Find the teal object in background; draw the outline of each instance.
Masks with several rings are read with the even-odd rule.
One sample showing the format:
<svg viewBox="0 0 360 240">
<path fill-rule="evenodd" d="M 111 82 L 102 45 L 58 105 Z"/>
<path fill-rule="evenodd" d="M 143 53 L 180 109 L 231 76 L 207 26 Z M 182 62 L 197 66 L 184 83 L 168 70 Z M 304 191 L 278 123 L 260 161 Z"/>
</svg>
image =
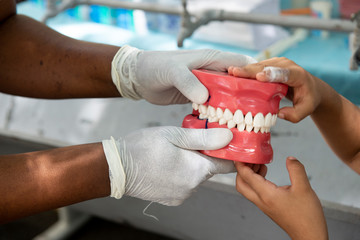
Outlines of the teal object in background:
<svg viewBox="0 0 360 240">
<path fill-rule="evenodd" d="M 331 14 L 332 18 L 336 18 L 340 16 L 339 11 L 339 0 L 299 0 L 281 0 L 280 3 L 280 7 L 282 10 L 289 9 L 296 7 L 296 5 L 303 5 L 300 7 L 309 7 L 309 2 L 314 1 L 328 1 L 332 3 L 332 12 Z M 302 4 L 299 4 L 300 3 Z"/>
<path fill-rule="evenodd" d="M 354 71 L 349 70 L 349 64 L 351 53 L 348 47 L 348 35 L 343 33 L 332 33 L 328 39 L 323 39 L 319 37 L 312 36 L 299 43 L 282 54 L 282 56 L 286 57 L 292 60 L 315 76 L 316 76 L 323 80 L 333 87 L 334 89 L 354 103 L 360 105 L 360 70 Z"/>
</svg>

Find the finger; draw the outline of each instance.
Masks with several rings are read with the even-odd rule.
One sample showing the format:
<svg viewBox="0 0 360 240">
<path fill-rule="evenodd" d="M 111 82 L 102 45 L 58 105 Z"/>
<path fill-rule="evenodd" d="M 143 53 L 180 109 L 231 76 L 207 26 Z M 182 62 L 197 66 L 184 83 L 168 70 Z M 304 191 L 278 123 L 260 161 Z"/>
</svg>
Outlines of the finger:
<svg viewBox="0 0 360 240">
<path fill-rule="evenodd" d="M 210 70 L 221 71 L 226 72 L 230 66 L 235 66 L 240 67 L 248 65 L 257 62 L 255 59 L 249 56 L 230 52 L 225 52 L 214 50 L 216 51 L 210 51 L 204 52 L 205 54 L 204 59 L 207 59 L 207 61 L 203 63 L 201 67 Z"/>
<path fill-rule="evenodd" d="M 260 199 L 256 192 L 243 180 L 239 174 L 237 174 L 236 179 L 236 190 L 240 193 L 246 198 L 257 205 L 260 201 Z"/>
<path fill-rule="evenodd" d="M 266 194 L 270 191 L 269 186 L 271 187 L 276 186 L 276 185 L 266 180 L 262 175 L 256 174 L 253 170 L 248 167 L 238 167 L 236 164 L 236 167 L 240 176 L 249 186 L 251 188 L 259 195 Z"/>
<path fill-rule="evenodd" d="M 260 166 L 262 165 L 258 164 L 254 164 L 254 166 L 252 168 L 255 173 L 258 173 L 259 169 L 260 171 Z"/>
<path fill-rule="evenodd" d="M 259 168 L 258 174 L 265 178 L 265 177 L 267 173 L 267 166 L 265 164 L 261 164 L 263 165 L 260 165 L 260 170 Z"/>
<path fill-rule="evenodd" d="M 236 66 L 232 68 L 232 75 L 236 77 L 238 77 L 256 79 L 256 74 L 260 72 L 264 69 L 264 65 L 260 63 L 254 63 L 256 64 L 252 64 L 242 67 Z"/>
<path fill-rule="evenodd" d="M 255 202 L 258 203 L 260 198 L 259 197 L 255 191 L 244 181 L 239 173 L 240 172 L 242 168 L 249 168 L 247 165 L 241 162 L 235 161 L 234 164 L 238 172 L 237 176 L 236 177 L 236 187 L 237 191 L 243 195 L 249 200 L 255 203 Z"/>
<path fill-rule="evenodd" d="M 314 108 L 313 104 L 309 101 L 303 100 L 301 100 L 301 102 L 294 103 L 294 106 L 292 107 L 287 106 L 280 109 L 278 115 L 279 118 L 284 119 L 291 122 L 296 123 L 300 121 L 311 114 L 312 113 Z"/>
<path fill-rule="evenodd" d="M 204 174 L 205 178 L 204 180 L 205 180 L 211 177 L 216 174 L 225 174 L 237 172 L 236 171 L 233 161 L 221 159 L 213 157 L 208 156 L 200 153 L 201 152 L 186 150 L 182 149 L 181 157 L 187 161 L 192 162 L 192 165 L 196 163 L 201 165 L 201 169 Z M 198 173 L 200 174 L 199 170 Z"/>
<path fill-rule="evenodd" d="M 207 101 L 209 94 L 207 89 L 196 77 L 187 67 L 178 67 L 177 69 L 172 72 L 170 79 L 171 78 L 175 87 L 187 98 L 192 102 L 199 104 L 202 104 Z"/>
<path fill-rule="evenodd" d="M 269 67 L 264 67 L 262 71 L 256 74 L 256 79 L 261 81 L 270 82 L 287 83 L 289 79 L 290 75 L 290 70 L 286 68 L 284 68 L 268 66 Z"/>
<path fill-rule="evenodd" d="M 193 129 L 173 127 L 163 129 L 163 131 L 166 131 L 166 138 L 173 144 L 181 148 L 193 150 L 216 150 L 224 147 L 229 144 L 233 136 L 232 132 L 228 129 L 224 128 L 202 129 Z"/>
<path fill-rule="evenodd" d="M 218 174 L 223 174 L 232 173 L 236 172 L 236 169 L 232 160 L 226 160 L 212 157 L 206 156 L 211 164 L 209 168 L 209 173 L 210 171 L 211 175 Z"/>
<path fill-rule="evenodd" d="M 234 66 L 230 66 L 228 69 L 228 73 L 231 75 L 233 75 L 233 72 Z"/>
<path fill-rule="evenodd" d="M 305 169 L 303 165 L 296 158 L 292 157 L 288 157 L 286 161 L 286 164 L 292 186 L 296 189 L 307 189 L 311 188 L 309 181 L 307 177 Z"/>
</svg>

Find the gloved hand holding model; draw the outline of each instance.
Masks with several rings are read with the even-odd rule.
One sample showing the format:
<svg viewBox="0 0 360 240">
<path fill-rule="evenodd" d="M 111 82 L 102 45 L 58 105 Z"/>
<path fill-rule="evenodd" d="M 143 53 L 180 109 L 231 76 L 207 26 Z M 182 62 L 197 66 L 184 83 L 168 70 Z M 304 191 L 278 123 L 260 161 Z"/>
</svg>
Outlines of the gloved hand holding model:
<svg viewBox="0 0 360 240">
<path fill-rule="evenodd" d="M 227 145 L 232 139 L 232 134 L 230 130 L 226 129 L 187 129 L 176 127 L 158 127 L 154 128 L 142 129 L 117 140 L 113 139 L 103 141 L 104 151 L 109 165 L 111 186 L 111 197 L 120 198 L 125 195 L 142 199 L 157 202 L 166 205 L 173 206 L 180 205 L 193 191 L 197 186 L 215 174 L 235 172 L 235 168 L 233 162 L 209 157 L 192 150 L 206 150 L 222 148 Z"/>
<path fill-rule="evenodd" d="M 208 91 L 191 72 L 191 70 L 201 68 L 211 70 L 226 72 L 228 67 L 232 65 L 241 66 L 256 62 L 253 58 L 244 55 L 219 51 L 210 49 L 198 50 L 160 51 L 144 51 L 125 45 L 116 54 L 112 63 L 112 78 L 117 88 L 122 96 L 136 100 L 140 99 L 144 99 L 152 103 L 161 105 L 186 103 L 190 101 L 199 104 L 204 103 L 208 98 Z"/>
</svg>

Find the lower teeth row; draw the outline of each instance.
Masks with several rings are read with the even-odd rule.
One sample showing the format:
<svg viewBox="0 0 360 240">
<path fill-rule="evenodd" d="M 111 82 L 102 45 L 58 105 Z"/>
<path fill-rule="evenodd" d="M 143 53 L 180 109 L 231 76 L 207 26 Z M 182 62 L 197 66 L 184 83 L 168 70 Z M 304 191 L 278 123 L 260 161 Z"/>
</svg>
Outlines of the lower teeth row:
<svg viewBox="0 0 360 240">
<path fill-rule="evenodd" d="M 214 107 L 210 106 L 193 104 L 193 109 L 198 110 L 200 114 L 198 119 L 207 119 L 211 123 L 216 122 L 220 125 L 226 124 L 229 129 L 236 127 L 240 132 L 245 130 L 249 132 L 253 131 L 258 134 L 259 130 L 262 133 L 266 132 L 266 133 L 270 132 L 270 127 L 275 125 L 277 117 L 277 115 L 269 113 L 264 117 L 263 113 L 258 113 L 253 117 L 250 111 L 244 116 L 241 110 L 236 110 L 234 114 L 228 109 L 223 110 L 220 108 L 215 109 Z"/>
</svg>

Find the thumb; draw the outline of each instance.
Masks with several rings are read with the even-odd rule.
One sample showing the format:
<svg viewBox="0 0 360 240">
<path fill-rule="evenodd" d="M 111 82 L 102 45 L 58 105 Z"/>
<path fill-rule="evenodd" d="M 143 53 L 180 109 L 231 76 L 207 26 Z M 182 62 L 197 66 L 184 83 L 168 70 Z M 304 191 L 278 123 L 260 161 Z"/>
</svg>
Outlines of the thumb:
<svg viewBox="0 0 360 240">
<path fill-rule="evenodd" d="M 176 146 L 184 149 L 195 150 L 214 150 L 222 148 L 229 144 L 233 137 L 232 132 L 228 129 L 223 128 L 205 129 L 197 129 L 179 128 L 170 128 L 168 134 L 167 138 L 170 142 Z"/>
<path fill-rule="evenodd" d="M 300 121 L 306 117 L 311 114 L 314 108 L 311 102 L 309 101 L 303 100 L 300 102 L 295 103 L 291 108 L 290 106 L 284 107 L 279 110 L 278 117 L 284 119 L 293 123 L 296 123 Z"/>
<path fill-rule="evenodd" d="M 202 104 L 207 101 L 209 94 L 207 89 L 196 77 L 187 67 L 182 68 L 178 67 L 175 71 L 172 76 L 174 85 L 182 94 L 192 102 L 199 104 Z"/>
<path fill-rule="evenodd" d="M 311 188 L 304 166 L 295 158 L 293 157 L 288 157 L 286 161 L 286 166 L 289 173 L 290 180 L 293 187 L 296 188 L 306 189 Z"/>
<path fill-rule="evenodd" d="M 210 64 L 206 66 L 204 66 L 204 68 L 209 70 L 224 71 L 226 72 L 230 66 L 244 67 L 250 64 L 257 63 L 257 61 L 253 58 L 249 56 L 235 53 L 227 52 L 219 52 L 218 54 L 214 56 Z"/>
</svg>

